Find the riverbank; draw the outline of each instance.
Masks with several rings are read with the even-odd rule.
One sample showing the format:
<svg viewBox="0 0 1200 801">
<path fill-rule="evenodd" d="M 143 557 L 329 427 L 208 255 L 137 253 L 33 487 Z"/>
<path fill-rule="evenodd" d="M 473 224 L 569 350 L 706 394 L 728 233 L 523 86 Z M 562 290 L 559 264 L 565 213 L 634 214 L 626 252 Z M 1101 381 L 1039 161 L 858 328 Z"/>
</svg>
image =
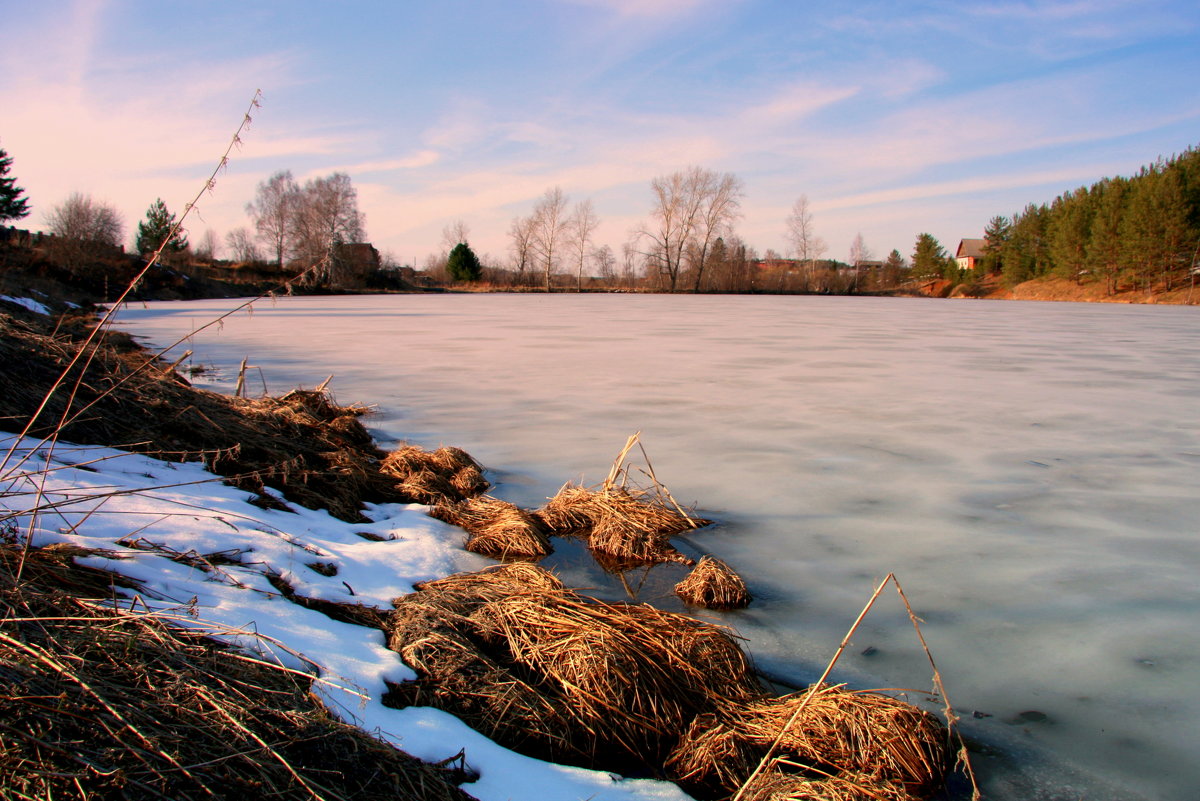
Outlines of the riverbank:
<svg viewBox="0 0 1200 801">
<path fill-rule="evenodd" d="M 14 428 L 40 413 L 28 432 L 65 440 L 10 440 L 4 475 L 12 592 L 32 594 L 21 559 L 37 561 L 59 549 L 58 568 L 69 575 L 75 561 L 116 573 L 154 615 L 178 621 L 209 619 L 205 635 L 274 653 L 306 654 L 299 662 L 284 657 L 284 667 L 311 673 L 314 663 L 323 666 L 311 689 L 343 716 L 348 704 L 319 680 L 341 676 L 360 691 L 371 709 L 348 713 L 353 722 L 391 732 L 400 714 L 427 715 L 379 690 L 415 686 L 422 704 L 440 706 L 496 735 L 543 726 L 547 735 L 534 752 L 607 771 L 611 754 L 625 752 L 623 767 L 688 782 L 698 797 L 721 798 L 742 784 L 769 743 L 754 727 L 809 704 L 804 693 L 778 704 L 761 688 L 736 644 L 719 628 L 678 615 L 596 602 L 551 586 L 537 606 L 573 609 L 589 633 L 611 625 L 610 634 L 578 651 L 579 636 L 569 637 L 568 660 L 536 680 L 515 641 L 497 649 L 494 630 L 455 623 L 462 611 L 444 607 L 437 625 L 412 628 L 411 604 L 397 619 L 387 608 L 401 595 L 424 610 L 430 602 L 413 590 L 434 579 L 482 564 L 461 548 L 462 535 L 424 515 L 427 508 L 411 505 L 413 480 L 386 471 L 399 460 L 378 450 L 358 421 L 362 409 L 341 406 L 321 391 L 250 400 L 196 390 L 168 363 L 154 359 L 123 336 L 107 334 L 86 347 L 88 372 L 73 375 L 68 367 L 95 321 L 76 311 L 57 318 L 26 306 L 26 314 L 0 318 L 0 379 L 11 388 L 0 414 Z M 865 726 L 894 742 L 907 731 L 915 748 L 896 758 L 891 746 L 836 745 L 836 752 L 801 740 L 786 746 L 790 754 L 836 772 L 839 793 L 871 787 L 896 799 L 922 798 L 942 783 L 941 729 L 927 714 L 885 696 L 814 690 L 824 729 L 838 743 Z M 513 685 L 488 673 L 463 689 L 464 672 L 428 650 L 431 631 L 476 651 L 485 662 L 512 672 L 540 698 L 519 727 L 489 715 L 472 719 L 474 700 Z M 657 782 L 622 782 L 613 793 L 596 793 L 593 781 L 608 774 L 586 772 L 540 796 L 623 798 L 680 798 L 678 789 Z M 473 757 L 458 775 L 478 798 L 491 798 L 504 757 Z M 483 578 L 471 617 L 484 617 L 532 590 L 528 582 L 497 593 L 497 580 Z M 446 742 L 474 741 L 473 755 L 492 749 L 460 733 L 428 744 L 419 736 L 402 738 L 424 758 L 446 759 Z M 156 744 L 167 760 L 136 781 L 170 789 L 170 760 L 198 761 Z M 608 683 L 620 675 L 611 666 L 644 661 L 636 676 L 658 676 L 659 685 Z M 770 772 L 762 779 L 823 792 L 817 775 Z M 724 745 L 742 755 L 737 762 L 698 736 L 717 726 Z M 4 657 L 27 669 L 20 653 L 30 634 L 19 629 L 5 634 L 19 645 Z M 50 721 L 37 739 L 55 754 L 55 737 L 70 730 Z M 249 749 L 301 775 L 312 769 L 285 756 Z M 65 371 L 64 390 L 43 407 L 44 391 Z M 539 631 L 518 635 L 527 644 L 561 625 L 544 620 Z M 658 699 L 645 709 L 596 698 Z M 664 709 L 660 701 L 689 683 L 702 682 Z M 565 691 L 597 683 L 582 705 Z M 124 729 L 103 750 L 127 753 Z M 97 595 L 94 582 L 87 584 L 90 607 L 106 613 Z M 139 457 L 106 449 L 115 442 L 147 454 Z M 228 486 L 217 485 L 197 461 L 225 476 Z M 80 672 L 64 679 L 78 687 L 95 685 Z M 646 636 L 646 614 L 666 640 Z M 391 650 L 372 644 L 383 630 L 392 639 Z M 513 706 L 504 691 L 493 699 L 497 710 Z M 638 644 L 632 652 L 609 650 L 624 639 Z M 233 755 L 216 752 L 206 762 L 234 763 Z M 267 646 L 236 620 L 251 620 Z M 542 645 L 560 653 L 557 634 Z M 416 675 L 396 653 L 423 667 Z M 565 731 L 573 731 L 566 751 L 558 744 Z M 549 690 L 557 675 L 566 682 L 560 691 Z M 566 529 L 580 526 L 568 508 Z M 36 631 L 47 631 L 46 616 L 39 615 Z M 45 641 L 74 642 L 56 633 Z M 30 773 L 19 781 L 40 787 Z M 221 772 L 204 774 L 218 786 Z M 54 658 L 67 660 L 72 644 Z M 396 550 L 418 550 L 400 559 Z"/>
<path fill-rule="evenodd" d="M 895 292 L 895 296 L 916 296 L 957 299 L 1016 300 L 1027 301 L 1169 305 L 1200 305 L 1200 287 L 1187 284 L 1169 289 L 1145 289 L 1123 288 L 1111 293 L 1102 282 L 1081 283 L 1062 278 L 1044 277 L 1023 282 L 1010 287 L 1002 283 L 997 276 L 990 276 L 982 281 L 960 283 L 944 280 L 928 282 L 912 290 Z"/>
</svg>

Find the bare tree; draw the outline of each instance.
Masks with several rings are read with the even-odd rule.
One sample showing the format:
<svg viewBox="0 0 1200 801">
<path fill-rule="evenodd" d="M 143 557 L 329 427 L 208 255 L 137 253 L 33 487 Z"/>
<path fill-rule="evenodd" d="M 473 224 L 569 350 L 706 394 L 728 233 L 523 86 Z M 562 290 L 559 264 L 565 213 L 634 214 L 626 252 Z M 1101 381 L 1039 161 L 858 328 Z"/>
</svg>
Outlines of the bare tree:
<svg viewBox="0 0 1200 801">
<path fill-rule="evenodd" d="M 654 178 L 650 183 L 656 204 L 651 214 L 651 223 L 640 229 L 639 234 L 650 247 L 643 253 L 657 269 L 671 291 L 676 291 L 685 255 L 689 255 L 696 274 L 695 289 L 699 288 L 713 241 L 727 231 L 740 212 L 741 181 L 729 173 L 721 174 L 695 166 L 682 171 Z"/>
<path fill-rule="evenodd" d="M 857 290 L 859 282 L 859 277 L 865 262 L 872 260 L 872 254 L 866 243 L 860 231 L 853 240 L 849 253 L 849 263 L 854 270 L 852 290 Z"/>
<path fill-rule="evenodd" d="M 508 232 L 511 239 L 512 262 L 517 274 L 516 280 L 519 285 L 525 285 L 526 281 L 525 274 L 526 269 L 530 266 L 534 256 L 533 247 L 533 239 L 534 217 L 517 217 L 513 219 Z"/>
<path fill-rule="evenodd" d="M 542 266 L 544 273 L 545 289 L 548 293 L 551 288 L 551 277 L 560 257 L 567 226 L 567 198 L 558 186 L 546 191 L 543 197 L 535 207 L 531 220 L 532 226 L 531 240 L 537 260 Z"/>
<path fill-rule="evenodd" d="M 63 203 L 52 208 L 46 215 L 46 225 L 56 238 L 52 248 L 55 256 L 72 271 L 82 267 L 84 262 L 102 255 L 107 251 L 120 249 L 123 232 L 123 221 L 115 208 L 105 203 L 95 201 L 88 195 L 73 192 Z"/>
<path fill-rule="evenodd" d="M 254 237 L 246 227 L 239 227 L 227 233 L 225 239 L 225 245 L 230 249 L 233 261 L 244 262 L 254 262 L 259 260 L 260 256 L 258 252 Z"/>
<path fill-rule="evenodd" d="M 196 255 L 202 259 L 211 260 L 215 259 L 220 247 L 220 241 L 218 236 L 213 229 L 207 228 L 196 247 Z"/>
<path fill-rule="evenodd" d="M 816 235 L 806 195 L 801 195 L 796 201 L 786 222 L 786 236 L 792 246 L 796 258 L 803 262 L 809 262 L 810 272 L 815 261 L 827 251 L 827 244 L 823 239 Z"/>
<path fill-rule="evenodd" d="M 357 208 L 357 194 L 348 175 L 344 173 L 335 173 L 327 177 L 312 179 L 306 183 L 300 196 L 295 220 L 294 239 L 297 256 L 308 265 L 323 265 L 313 277 L 317 282 L 336 283 L 342 279 L 339 266 L 335 262 L 335 245 L 360 242 L 365 239 L 364 218 Z"/>
<path fill-rule="evenodd" d="M 731 173 L 718 174 L 707 170 L 697 170 L 695 189 L 701 196 L 693 246 L 693 267 L 695 274 L 694 292 L 700 291 L 711 248 L 716 240 L 731 233 L 733 224 L 740 214 L 740 202 L 744 193 L 741 180 Z"/>
<path fill-rule="evenodd" d="M 576 261 L 577 275 L 577 291 L 582 291 L 582 274 L 592 235 L 599 222 L 590 199 L 577 203 L 572 214 L 567 222 L 567 231 L 571 252 Z"/>
<path fill-rule="evenodd" d="M 95 201 L 90 196 L 79 193 L 73 193 L 63 203 L 51 209 L 46 218 L 46 222 L 52 234 L 59 237 L 86 242 L 92 242 L 113 247 L 119 247 L 123 231 L 123 223 L 118 212 L 110 205 Z"/>
<path fill-rule="evenodd" d="M 698 198 L 692 187 L 688 172 L 677 172 L 669 175 L 656 177 L 651 182 L 651 189 L 655 199 L 655 206 L 652 212 L 652 223 L 642 228 L 639 232 L 643 238 L 649 241 L 650 247 L 643 254 L 665 280 L 671 292 L 675 291 L 685 250 L 693 235 L 698 208 Z"/>
<path fill-rule="evenodd" d="M 459 244 L 467 244 L 470 230 L 466 222 L 460 219 L 444 227 L 442 233 L 442 243 L 444 251 L 448 254 L 451 251 Z"/>
<path fill-rule="evenodd" d="M 296 217 L 300 210 L 301 192 L 290 171 L 280 171 L 258 185 L 255 200 L 246 205 L 246 210 L 254 224 L 259 237 L 274 254 L 276 263 L 282 267 L 288 254 L 288 247 L 297 228 Z"/>
<path fill-rule="evenodd" d="M 606 285 L 611 285 L 616 277 L 615 266 L 616 268 L 616 259 L 611 247 L 605 244 L 593 251 L 592 256 L 593 261 L 597 268 L 598 275 Z"/>
<path fill-rule="evenodd" d="M 622 246 L 621 279 L 625 287 L 631 289 L 635 287 L 637 276 L 637 262 L 638 258 L 641 254 L 638 249 L 638 245 L 636 239 L 625 243 Z"/>
</svg>

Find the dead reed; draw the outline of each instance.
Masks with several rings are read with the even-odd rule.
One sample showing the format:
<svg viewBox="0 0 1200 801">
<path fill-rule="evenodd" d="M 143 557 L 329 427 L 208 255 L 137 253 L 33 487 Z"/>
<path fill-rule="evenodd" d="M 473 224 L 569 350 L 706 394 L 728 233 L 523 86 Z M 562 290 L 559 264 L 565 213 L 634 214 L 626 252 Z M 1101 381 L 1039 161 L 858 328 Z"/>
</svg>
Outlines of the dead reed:
<svg viewBox="0 0 1200 801">
<path fill-rule="evenodd" d="M 432 505 L 448 501 L 460 501 L 484 493 L 491 485 L 484 479 L 482 466 L 462 450 L 454 447 L 443 447 L 433 451 L 427 451 L 415 445 L 404 445 L 387 454 L 379 466 L 380 472 L 391 479 L 395 488 L 415 502 Z"/>
<path fill-rule="evenodd" d="M 722 704 L 716 713 L 694 721 L 667 764 L 686 786 L 725 791 L 737 790 L 751 776 L 760 760 L 774 747 L 777 763 L 809 780 L 832 776 L 853 776 L 856 785 L 889 786 L 919 798 L 940 787 L 947 769 L 948 734 L 935 717 L 905 702 L 878 693 L 852 692 L 839 685 L 826 685 L 786 697 L 758 699 L 745 704 Z"/>
<path fill-rule="evenodd" d="M 529 564 L 512 563 L 486 572 L 454 576 L 424 585 L 421 590 L 395 602 L 390 644 L 422 675 L 415 689 L 396 688 L 393 702 L 407 695 L 444 708 L 489 732 L 520 731 L 523 746 L 537 756 L 590 765 L 657 771 L 679 732 L 716 697 L 755 698 L 763 693 L 743 652 L 724 629 L 647 606 L 603 603 L 564 589 L 552 575 Z M 504 696 L 496 703 L 480 700 L 496 692 Z"/>
<path fill-rule="evenodd" d="M 676 595 L 691 606 L 720 610 L 742 609 L 748 606 L 752 598 L 744 582 L 739 575 L 723 561 L 709 556 L 703 556 L 686 578 L 678 583 L 674 589 Z"/>
<path fill-rule="evenodd" d="M 536 513 L 550 531 L 559 534 L 579 536 L 585 539 L 593 552 L 608 557 L 610 563 L 627 568 L 633 566 L 673 561 L 691 564 L 692 560 L 677 551 L 669 542 L 672 536 L 709 524 L 707 520 L 691 516 L 667 505 L 651 492 L 621 487 L 603 487 L 594 490 L 568 483 Z"/>
<path fill-rule="evenodd" d="M 28 550 L 19 581 L 14 574 L 23 554 L 18 546 L 0 546 L 0 798 L 237 799 L 268 796 L 285 799 L 432 799 L 464 801 L 469 798 L 451 782 L 466 777 L 423 763 L 331 717 L 311 693 L 312 676 L 261 662 L 229 649 L 197 631 L 178 629 L 153 614 L 135 614 L 112 605 L 111 575 L 71 563 L 81 549 L 61 547 Z"/>
<path fill-rule="evenodd" d="M 530 513 L 509 502 L 483 495 L 456 502 L 439 503 L 430 510 L 430 515 L 445 522 L 463 528 L 469 535 L 465 545 L 467 550 L 498 559 L 539 559 L 551 553 L 552 547 L 539 521 Z"/>
<path fill-rule="evenodd" d="M 148 362 L 144 351 L 116 348 L 104 342 L 92 343 L 88 376 L 78 376 L 69 368 L 90 326 L 66 324 L 55 330 L 49 320 L 20 321 L 0 314 L 0 382 L 7 390 L 0 394 L 0 427 L 18 430 L 36 415 L 50 423 L 31 423 L 30 435 L 129 449 L 171 460 L 203 460 L 208 468 L 245 490 L 261 494 L 264 487 L 275 488 L 296 504 L 326 509 L 343 520 L 362 521 L 363 502 L 409 502 L 413 499 L 396 488 L 396 482 L 378 469 L 385 454 L 376 448 L 360 420 L 365 408 L 338 405 L 327 391 L 295 390 L 281 397 L 236 398 L 196 389 L 162 363 Z M 72 393 L 49 391 L 65 372 L 75 382 Z M 263 503 L 279 503 L 265 494 Z"/>
</svg>

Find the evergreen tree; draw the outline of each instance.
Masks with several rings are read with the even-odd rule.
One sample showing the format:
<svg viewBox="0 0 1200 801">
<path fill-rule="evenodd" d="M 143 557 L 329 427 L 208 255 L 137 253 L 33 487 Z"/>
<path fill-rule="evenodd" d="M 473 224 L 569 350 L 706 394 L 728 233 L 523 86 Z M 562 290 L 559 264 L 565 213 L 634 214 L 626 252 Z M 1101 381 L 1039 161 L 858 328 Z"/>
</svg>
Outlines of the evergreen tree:
<svg viewBox="0 0 1200 801">
<path fill-rule="evenodd" d="M 928 280 L 947 275 L 948 271 L 947 263 L 951 262 L 945 250 L 935 237 L 928 233 L 921 233 L 916 240 L 912 261 L 912 277 L 921 280 Z M 953 271 L 957 273 L 957 264 Z"/>
<path fill-rule="evenodd" d="M 1066 193 L 1058 198 L 1051 207 L 1049 230 L 1049 250 L 1055 274 L 1064 278 L 1068 278 L 1080 283 L 1087 267 L 1087 251 L 1096 199 L 1087 188 L 1081 188 L 1073 192 Z"/>
<path fill-rule="evenodd" d="M 1111 295 L 1116 292 L 1122 263 L 1121 256 L 1122 251 L 1121 228 L 1128 182 L 1124 179 L 1101 181 L 1092 188 L 1096 206 L 1087 247 L 1087 262 L 1089 270 L 1093 275 L 1105 281 L 1107 294 Z"/>
<path fill-rule="evenodd" d="M 474 253 L 466 243 L 459 242 L 451 251 L 447 261 L 447 271 L 452 278 L 457 281 L 478 281 L 482 274 L 482 266 Z"/>
<path fill-rule="evenodd" d="M 172 236 L 171 232 L 176 223 L 175 216 L 167 210 L 164 202 L 160 197 L 148 209 L 145 220 L 138 225 L 136 244 L 137 251 L 144 255 L 150 254 L 162 247 L 164 253 L 176 254 L 185 251 L 188 247 L 186 235 L 181 227 Z"/>
<path fill-rule="evenodd" d="M 1044 274 L 1048 260 L 1046 252 L 1046 232 L 1049 210 L 1045 205 L 1037 206 L 1029 204 L 1021 214 L 1015 215 L 1007 244 L 1001 248 L 1002 274 L 1005 284 L 1011 286 Z"/>
<path fill-rule="evenodd" d="M 903 255 L 897 249 L 893 249 L 887 258 L 884 267 L 889 270 L 894 270 L 898 272 L 907 268 L 908 264 Z"/>
<path fill-rule="evenodd" d="M 29 213 L 27 198 L 23 197 L 24 190 L 15 184 L 16 179 L 8 176 L 12 163 L 12 159 L 3 148 L 0 148 L 0 222 L 25 218 Z"/>
<path fill-rule="evenodd" d="M 997 215 L 990 220 L 984 232 L 985 244 L 983 248 L 983 255 L 976 267 L 979 277 L 992 273 L 999 273 L 1002 269 L 1002 251 L 1010 236 L 1012 224 L 1005 216 Z"/>
</svg>

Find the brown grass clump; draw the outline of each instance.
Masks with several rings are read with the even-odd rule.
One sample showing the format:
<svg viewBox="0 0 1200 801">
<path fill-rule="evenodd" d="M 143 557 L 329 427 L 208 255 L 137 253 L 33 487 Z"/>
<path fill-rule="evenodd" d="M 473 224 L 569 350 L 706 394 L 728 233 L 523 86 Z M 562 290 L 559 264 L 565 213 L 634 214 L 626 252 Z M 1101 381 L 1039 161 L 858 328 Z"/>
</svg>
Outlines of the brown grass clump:
<svg viewBox="0 0 1200 801">
<path fill-rule="evenodd" d="M 627 567 L 670 561 L 692 564 L 691 560 L 670 546 L 670 537 L 709 524 L 707 520 L 690 516 L 670 506 L 660 497 L 652 493 L 616 486 L 606 486 L 596 491 L 568 483 L 538 511 L 538 516 L 552 532 L 585 537 L 592 551 L 607 557 L 610 564 Z"/>
<path fill-rule="evenodd" d="M 908 793 L 903 786 L 893 782 L 880 782 L 868 778 L 843 775 L 813 779 L 776 769 L 763 772 L 753 779 L 742 792 L 740 801 L 916 801 L 916 797 Z"/>
<path fill-rule="evenodd" d="M 51 396 L 29 432 L 31 436 L 56 436 L 74 443 L 126 448 L 170 460 L 202 460 L 208 468 L 248 492 L 261 493 L 265 486 L 281 491 L 290 501 L 312 508 L 324 508 L 343 520 L 361 522 L 363 502 L 412 502 L 378 466 L 385 454 L 376 448 L 359 418 L 366 409 L 339 405 L 324 390 L 295 390 L 281 397 L 241 398 L 195 389 L 165 363 L 124 341 L 113 331 L 88 348 L 93 357 L 84 375 L 80 364 L 71 369 L 62 388 Z M 48 391 L 70 363 L 95 321 L 86 317 L 18 320 L 0 313 L 0 387 L 0 430 L 21 431 L 38 410 Z M 263 503 L 279 504 L 265 494 Z"/>
<path fill-rule="evenodd" d="M 467 550 L 498 559 L 539 559 L 551 553 L 553 549 L 538 520 L 530 513 L 509 502 L 485 495 L 475 497 L 456 503 L 441 503 L 430 511 L 431 516 L 466 530 L 469 536 L 465 546 Z"/>
<path fill-rule="evenodd" d="M 778 736 L 778 760 L 807 779 L 849 775 L 855 785 L 886 786 L 916 796 L 926 795 L 941 785 L 946 771 L 948 740 L 945 728 L 931 715 L 907 703 L 878 693 L 852 692 L 839 685 L 828 685 L 782 698 L 759 699 L 746 704 L 725 704 L 714 714 L 695 719 L 667 764 L 684 785 L 712 791 L 737 789 L 752 773 Z"/>
<path fill-rule="evenodd" d="M 723 610 L 743 609 L 753 600 L 744 582 L 738 574 L 723 561 L 704 555 L 686 578 L 677 584 L 674 589 L 676 595 L 689 605 L 710 609 Z"/>
<path fill-rule="evenodd" d="M 311 693 L 312 676 L 250 659 L 195 631 L 174 628 L 156 616 L 130 613 L 103 602 L 113 594 L 101 571 L 76 567 L 70 560 L 80 549 L 53 547 L 21 553 L 20 548 L 0 544 L 0 789 L 2 798 L 236 799 L 266 797 L 286 799 L 428 799 L 464 801 L 469 798 L 450 781 L 453 772 L 427 765 L 333 718 Z M 20 581 L 13 572 L 24 557 Z"/>
<path fill-rule="evenodd" d="M 394 480 L 396 488 L 411 497 L 411 501 L 433 505 L 437 503 L 459 501 L 481 494 L 491 486 L 483 476 L 482 466 L 459 448 L 445 447 L 429 452 L 415 445 L 404 445 L 387 454 L 379 466 L 380 472 Z"/>
<path fill-rule="evenodd" d="M 428 583 L 418 592 L 397 600 L 390 645 L 421 673 L 420 688 L 407 694 L 444 709 L 488 731 L 519 730 L 526 754 L 615 769 L 658 770 L 681 730 L 718 697 L 748 700 L 763 693 L 742 651 L 724 629 L 644 605 L 609 604 L 589 599 L 563 588 L 551 575 L 529 564 L 515 563 L 478 574 L 466 574 Z M 483 702 L 479 698 L 495 691 L 504 694 L 500 703 Z M 469 643 L 478 654 L 468 659 L 463 650 Z M 535 689 L 540 700 L 532 700 L 526 688 Z"/>
</svg>

